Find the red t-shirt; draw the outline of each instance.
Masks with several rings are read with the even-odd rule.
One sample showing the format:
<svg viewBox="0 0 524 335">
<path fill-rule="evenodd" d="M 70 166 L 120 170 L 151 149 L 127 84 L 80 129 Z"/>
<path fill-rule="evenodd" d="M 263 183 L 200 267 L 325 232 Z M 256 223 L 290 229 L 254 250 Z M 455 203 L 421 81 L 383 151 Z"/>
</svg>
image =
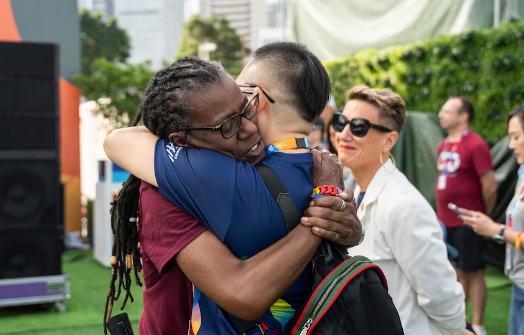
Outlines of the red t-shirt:
<svg viewBox="0 0 524 335">
<path fill-rule="evenodd" d="M 141 247 L 143 269 L 142 273 L 144 281 L 143 298 L 144 309 L 139 325 L 139 331 L 140 335 L 188 334 L 193 300 L 192 284 L 187 278 L 177 264 L 174 257 L 177 253 L 207 229 L 190 215 L 164 198 L 156 188 L 152 188 L 149 184 L 142 182 L 140 189 L 139 212 L 140 222 L 138 234 Z"/>
<path fill-rule="evenodd" d="M 479 176 L 484 173 L 493 170 L 490 150 L 488 146 L 481 137 L 472 131 L 468 131 L 458 143 L 449 143 L 445 140 L 440 143 L 437 150 L 439 177 L 437 181 L 436 190 L 437 215 L 439 220 L 447 227 L 451 228 L 463 226 L 463 222 L 458 218 L 457 214 L 448 208 L 448 203 L 453 203 L 460 207 L 481 212 L 485 211 L 480 180 Z M 440 180 L 444 177 L 444 181 Z"/>
</svg>

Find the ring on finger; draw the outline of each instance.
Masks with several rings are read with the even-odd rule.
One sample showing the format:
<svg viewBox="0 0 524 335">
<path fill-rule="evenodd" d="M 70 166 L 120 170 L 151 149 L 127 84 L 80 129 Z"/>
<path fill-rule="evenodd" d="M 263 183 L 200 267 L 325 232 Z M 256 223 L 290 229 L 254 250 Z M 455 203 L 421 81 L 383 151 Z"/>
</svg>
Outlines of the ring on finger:
<svg viewBox="0 0 524 335">
<path fill-rule="evenodd" d="M 342 198 L 341 200 L 343 201 L 341 206 L 337 211 L 341 212 L 345 210 L 344 209 L 346 208 L 346 200 L 345 202 Z"/>
<path fill-rule="evenodd" d="M 334 233 L 336 234 L 334 239 L 332 240 L 335 241 L 340 237 L 340 234 L 338 233 Z"/>
</svg>

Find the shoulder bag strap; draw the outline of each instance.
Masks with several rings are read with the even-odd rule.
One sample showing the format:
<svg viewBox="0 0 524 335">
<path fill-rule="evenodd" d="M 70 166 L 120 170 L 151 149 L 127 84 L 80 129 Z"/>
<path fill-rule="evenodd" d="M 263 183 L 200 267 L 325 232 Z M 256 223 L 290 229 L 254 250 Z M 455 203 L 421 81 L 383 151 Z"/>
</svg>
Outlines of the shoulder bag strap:
<svg viewBox="0 0 524 335">
<path fill-rule="evenodd" d="M 276 201 L 279 207 L 285 222 L 288 233 L 299 224 L 300 217 L 292 198 L 285 187 L 281 182 L 278 176 L 268 167 L 262 164 L 257 164 L 255 167 L 262 178 L 266 186 L 270 191 L 273 197 Z M 259 328 L 263 334 L 260 324 L 256 322 L 244 320 L 231 315 L 234 321 L 244 334 L 248 331 Z"/>
<path fill-rule="evenodd" d="M 298 225 L 300 217 L 293 200 L 291 196 L 278 177 L 270 168 L 262 164 L 257 164 L 255 166 L 267 187 L 276 201 L 279 207 L 286 224 L 288 232 Z"/>
</svg>

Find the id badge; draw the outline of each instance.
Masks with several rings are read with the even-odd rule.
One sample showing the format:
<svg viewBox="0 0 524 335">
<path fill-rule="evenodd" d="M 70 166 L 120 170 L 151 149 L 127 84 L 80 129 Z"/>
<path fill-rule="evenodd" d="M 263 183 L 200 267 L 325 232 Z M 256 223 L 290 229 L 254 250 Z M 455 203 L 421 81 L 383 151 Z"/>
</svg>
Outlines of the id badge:
<svg viewBox="0 0 524 335">
<path fill-rule="evenodd" d="M 446 175 L 440 175 L 438 178 L 438 182 L 437 184 L 438 190 L 444 190 L 446 187 L 447 178 Z"/>
</svg>

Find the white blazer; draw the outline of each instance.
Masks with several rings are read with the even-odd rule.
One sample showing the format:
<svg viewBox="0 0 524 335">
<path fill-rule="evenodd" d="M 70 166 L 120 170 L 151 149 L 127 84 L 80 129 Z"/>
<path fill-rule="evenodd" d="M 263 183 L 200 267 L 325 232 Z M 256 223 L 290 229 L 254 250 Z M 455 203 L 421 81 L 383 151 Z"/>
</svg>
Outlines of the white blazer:
<svg viewBox="0 0 524 335">
<path fill-rule="evenodd" d="M 442 238 L 443 234 L 434 211 L 430 205 L 420 193 L 396 167 L 389 160 L 378 171 L 373 178 L 357 211 L 365 233 L 364 241 L 359 246 L 348 249 L 350 255 L 364 255 L 381 267 L 388 281 L 389 292 L 398 311 L 406 335 L 460 335 L 465 328 L 465 309 L 463 288 L 457 280 L 456 273 L 448 260 L 446 248 Z M 357 187 L 355 193 L 357 197 L 361 190 Z"/>
</svg>

